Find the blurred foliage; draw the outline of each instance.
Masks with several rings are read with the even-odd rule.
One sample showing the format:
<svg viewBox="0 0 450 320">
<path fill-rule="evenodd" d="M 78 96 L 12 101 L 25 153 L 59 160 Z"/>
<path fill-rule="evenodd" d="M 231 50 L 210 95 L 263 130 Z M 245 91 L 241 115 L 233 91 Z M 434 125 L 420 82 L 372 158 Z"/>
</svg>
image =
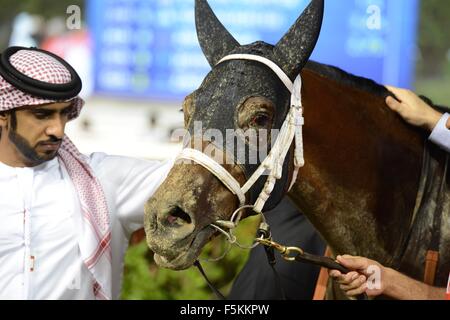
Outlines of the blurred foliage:
<svg viewBox="0 0 450 320">
<path fill-rule="evenodd" d="M 153 260 L 153 255 L 144 241 L 128 249 L 125 259 L 125 268 L 122 292 L 122 299 L 139 300 L 143 299 L 154 300 L 212 300 L 216 298 L 198 270 L 194 267 L 183 271 L 175 271 L 157 267 Z M 211 282 L 226 296 L 231 288 L 232 282 L 245 264 L 249 251 L 234 247 L 219 261 L 206 262 L 201 260 L 221 257 L 230 248 L 222 235 L 206 245 L 200 258 L 202 266 Z M 254 216 L 241 222 L 235 233 L 241 244 L 250 245 L 260 221 Z"/>
<path fill-rule="evenodd" d="M 449 34 L 450 26 L 450 1 L 446 0 L 421 0 L 421 11 L 419 31 L 419 45 L 422 59 L 419 61 L 418 70 L 419 76 L 431 77 L 442 76 L 445 74 L 445 66 L 450 48 L 450 38 Z"/>
<path fill-rule="evenodd" d="M 415 91 L 428 97 L 436 104 L 441 105 L 450 106 L 450 61 L 447 61 L 445 65 L 443 63 L 439 77 L 418 77 L 416 81 L 415 87 Z"/>
</svg>

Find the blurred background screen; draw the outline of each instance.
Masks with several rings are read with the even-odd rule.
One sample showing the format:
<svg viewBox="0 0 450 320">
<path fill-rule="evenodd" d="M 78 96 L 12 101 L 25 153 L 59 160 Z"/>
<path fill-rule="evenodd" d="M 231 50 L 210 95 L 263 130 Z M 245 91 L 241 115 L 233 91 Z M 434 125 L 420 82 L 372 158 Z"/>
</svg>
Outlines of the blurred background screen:
<svg viewBox="0 0 450 320">
<path fill-rule="evenodd" d="M 179 100 L 198 87 L 210 68 L 199 47 L 196 35 L 194 17 L 194 0 L 128 0 L 88 0 L 88 24 L 94 44 L 94 64 L 95 92 L 106 94 L 174 100 Z M 364 0 L 342 1 L 326 1 L 325 17 L 320 39 L 312 57 L 316 61 L 337 66 L 351 73 L 367 77 L 379 82 L 410 88 L 414 79 L 415 55 L 419 0 Z M 210 4 L 219 19 L 242 45 L 261 40 L 275 45 L 295 21 L 307 5 L 310 0 L 209 0 Z"/>
</svg>

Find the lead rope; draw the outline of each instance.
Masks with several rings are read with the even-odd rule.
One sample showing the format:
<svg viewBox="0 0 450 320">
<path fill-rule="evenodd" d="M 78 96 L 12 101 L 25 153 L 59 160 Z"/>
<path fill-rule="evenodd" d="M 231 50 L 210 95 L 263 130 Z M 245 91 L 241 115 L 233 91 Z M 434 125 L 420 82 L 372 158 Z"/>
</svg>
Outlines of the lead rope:
<svg viewBox="0 0 450 320">
<path fill-rule="evenodd" d="M 256 239 L 264 246 L 273 248 L 279 252 L 285 260 L 292 262 L 296 261 L 299 262 L 312 264 L 323 267 L 329 269 L 334 269 L 339 271 L 344 274 L 351 272 L 351 271 L 334 260 L 328 257 L 325 257 L 313 255 L 306 252 L 302 249 L 298 247 L 287 247 L 269 239 Z M 366 293 L 357 296 L 356 299 L 359 300 L 368 300 L 368 297 Z"/>
<path fill-rule="evenodd" d="M 273 241 L 270 231 L 270 227 L 266 221 L 264 215 L 261 214 L 262 219 L 257 234 L 254 245 L 250 247 L 246 247 L 239 245 L 240 248 L 249 249 L 255 248 L 259 244 L 263 245 L 265 250 L 268 262 L 273 271 L 277 287 L 281 294 L 283 300 L 286 300 L 286 296 L 281 284 L 281 279 L 275 268 L 276 261 L 275 256 L 275 251 L 277 251 L 286 261 L 307 263 L 330 269 L 334 269 L 339 271 L 344 274 L 351 272 L 351 270 L 343 266 L 331 258 L 313 255 L 306 252 L 301 248 L 297 247 L 288 247 Z M 251 206 L 245 206 L 238 209 L 233 213 L 231 221 L 222 221 L 222 227 L 230 230 L 227 232 L 220 227 L 213 225 L 217 230 L 224 234 L 231 243 L 236 245 L 239 243 L 232 232 L 239 222 L 241 217 L 240 211 Z M 224 295 L 210 282 L 205 273 L 198 260 L 193 264 L 197 267 L 211 289 L 219 299 L 225 300 Z M 368 294 L 364 293 L 357 296 L 357 300 L 368 300 Z"/>
<path fill-rule="evenodd" d="M 197 267 L 201 274 L 203 276 L 209 287 L 217 297 L 220 300 L 226 300 L 225 296 L 211 283 L 198 260 L 196 260 L 194 264 Z"/>
<path fill-rule="evenodd" d="M 252 209 L 253 206 L 248 205 L 239 208 L 233 213 L 229 221 L 220 221 L 218 225 L 210 225 L 226 236 L 227 241 L 230 245 L 235 245 L 242 249 L 246 249 L 251 250 L 260 244 L 256 239 L 252 246 L 245 246 L 239 243 L 236 236 L 234 235 L 232 230 L 236 228 L 240 221 L 242 216 L 241 211 L 245 209 Z M 276 263 L 275 252 L 274 247 L 264 246 L 265 251 L 269 265 L 271 268 L 274 275 L 276 286 L 281 295 L 283 300 L 286 300 L 286 296 L 283 288 L 281 284 L 281 278 L 275 267 Z M 226 300 L 225 296 L 216 288 L 208 278 L 199 260 L 196 260 L 194 264 L 197 268 L 207 283 L 209 287 L 219 300 Z M 264 214 L 261 214 L 262 221 L 257 232 L 257 239 L 272 239 L 270 231 L 270 227 L 265 218 Z M 231 247 L 227 250 L 219 258 L 213 259 L 208 259 L 207 262 L 216 262 L 224 258 Z M 224 230 L 228 228 L 228 232 Z"/>
<path fill-rule="evenodd" d="M 227 240 L 230 244 L 234 244 L 238 246 L 242 249 L 253 249 L 259 244 L 258 240 L 264 240 L 272 241 L 269 224 L 267 223 L 263 214 L 261 214 L 262 219 L 257 234 L 257 238 L 254 245 L 249 247 L 246 247 L 238 243 L 236 236 L 232 232 L 239 222 L 241 218 L 240 210 L 241 210 L 252 206 L 244 206 L 235 211 L 232 216 L 231 221 L 227 221 L 223 228 L 229 228 L 229 232 L 227 232 L 220 227 L 213 225 L 217 230 L 225 235 Z M 270 246 L 264 246 L 264 248 L 269 265 L 273 272 L 277 289 L 280 293 L 283 300 L 287 300 L 285 292 L 281 284 L 281 278 L 275 267 L 276 264 L 275 251 L 274 247 Z M 195 260 L 194 264 L 202 275 L 209 287 L 219 300 L 226 300 L 225 296 L 214 286 L 207 276 L 199 260 Z M 217 261 L 225 257 L 226 252 L 219 258 L 212 261 Z"/>
<path fill-rule="evenodd" d="M 270 246 L 264 246 L 264 248 L 269 266 L 271 267 L 275 280 L 275 284 L 277 288 L 281 295 L 282 300 L 287 300 L 285 292 L 281 283 L 281 278 L 275 267 L 276 263 L 275 253 L 275 249 Z M 257 235 L 258 235 L 258 239 L 267 239 L 272 240 L 271 232 L 270 231 L 270 227 L 267 223 L 263 221 L 260 225 Z"/>
</svg>

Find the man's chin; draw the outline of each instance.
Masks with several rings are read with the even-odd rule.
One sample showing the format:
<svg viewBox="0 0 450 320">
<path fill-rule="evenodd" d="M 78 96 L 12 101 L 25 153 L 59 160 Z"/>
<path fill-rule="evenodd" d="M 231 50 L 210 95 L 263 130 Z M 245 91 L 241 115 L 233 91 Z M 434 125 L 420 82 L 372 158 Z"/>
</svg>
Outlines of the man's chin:
<svg viewBox="0 0 450 320">
<path fill-rule="evenodd" d="M 52 160 L 57 156 L 57 152 L 52 151 L 52 152 L 39 153 L 35 156 L 31 158 L 30 157 L 26 157 L 28 158 L 26 162 L 28 162 L 28 166 L 33 167 L 40 165 L 44 163 Z"/>
<path fill-rule="evenodd" d="M 46 152 L 39 156 L 39 160 L 42 162 L 40 163 L 50 161 L 54 159 L 57 155 L 57 151 L 52 151 L 50 152 Z"/>
</svg>

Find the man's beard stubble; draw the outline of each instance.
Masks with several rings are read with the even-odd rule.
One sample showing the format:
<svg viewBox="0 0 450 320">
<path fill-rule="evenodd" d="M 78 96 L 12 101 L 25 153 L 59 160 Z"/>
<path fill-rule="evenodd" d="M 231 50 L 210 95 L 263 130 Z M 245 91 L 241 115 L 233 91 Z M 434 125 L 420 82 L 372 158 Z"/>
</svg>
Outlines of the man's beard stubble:
<svg viewBox="0 0 450 320">
<path fill-rule="evenodd" d="M 31 146 L 26 139 L 16 132 L 15 128 L 11 128 L 8 136 L 11 142 L 15 145 L 19 152 L 23 155 L 27 162 L 29 162 L 30 166 L 36 166 L 41 164 L 47 161 L 49 161 L 55 158 L 57 154 L 57 151 L 49 151 L 44 153 L 44 155 L 39 155 L 36 150 L 39 145 L 45 143 L 57 143 L 61 141 L 61 140 L 55 137 L 52 137 L 47 141 L 40 142 L 34 147 Z"/>
</svg>

